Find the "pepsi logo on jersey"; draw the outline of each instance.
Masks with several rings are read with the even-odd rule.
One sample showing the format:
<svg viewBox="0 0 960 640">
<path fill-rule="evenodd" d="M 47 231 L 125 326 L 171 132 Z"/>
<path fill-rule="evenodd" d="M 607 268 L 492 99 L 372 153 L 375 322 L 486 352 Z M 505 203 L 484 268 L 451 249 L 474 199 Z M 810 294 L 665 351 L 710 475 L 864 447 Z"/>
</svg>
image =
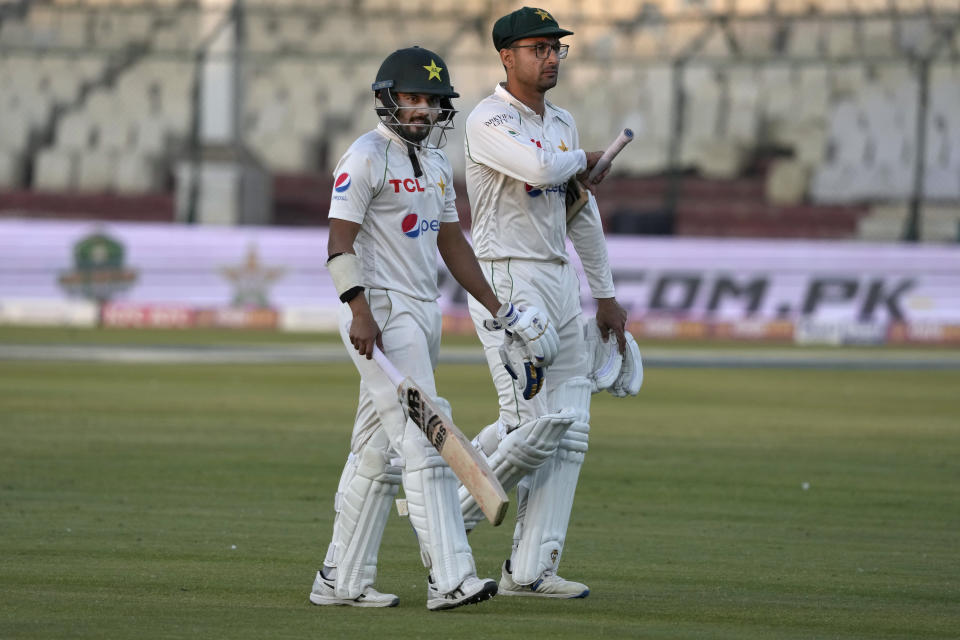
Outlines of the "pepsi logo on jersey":
<svg viewBox="0 0 960 640">
<path fill-rule="evenodd" d="M 566 184 L 559 184 L 550 186 L 544 189 L 533 186 L 525 183 L 525 190 L 528 196 L 532 198 L 536 198 L 545 192 L 548 193 L 558 193 L 562 195 L 566 195 Z"/>
<path fill-rule="evenodd" d="M 415 238 L 428 231 L 438 231 L 439 227 L 439 220 L 436 219 L 432 220 L 420 219 L 417 213 L 411 213 L 403 218 L 401 225 L 402 232 L 408 237 Z"/>
<path fill-rule="evenodd" d="M 339 193 L 343 193 L 349 189 L 351 185 L 351 179 L 348 173 L 344 172 L 338 176 L 335 180 L 334 186 L 334 190 Z"/>
</svg>

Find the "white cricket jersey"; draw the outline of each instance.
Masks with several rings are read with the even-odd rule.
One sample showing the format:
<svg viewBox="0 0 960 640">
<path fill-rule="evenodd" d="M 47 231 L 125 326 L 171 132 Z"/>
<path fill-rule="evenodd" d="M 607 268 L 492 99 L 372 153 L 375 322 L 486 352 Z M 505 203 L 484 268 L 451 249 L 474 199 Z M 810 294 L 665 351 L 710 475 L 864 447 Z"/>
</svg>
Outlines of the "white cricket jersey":
<svg viewBox="0 0 960 640">
<path fill-rule="evenodd" d="M 566 184 L 571 177 L 586 169 L 586 154 L 580 147 L 579 137 L 573 117 L 566 111 L 546 101 L 543 118 L 508 92 L 502 84 L 498 84 L 493 93 L 478 104 L 467 118 L 465 135 L 466 183 L 472 216 L 472 240 L 477 257 L 482 260 L 518 259 L 568 262 L 565 237 L 569 235 L 580 258 L 593 296 L 597 298 L 614 297 L 614 288 L 599 212 L 593 197 L 568 228 L 566 222 Z"/>
<path fill-rule="evenodd" d="M 566 261 L 565 234 L 565 197 L 567 180 L 586 168 L 586 155 L 579 147 L 578 133 L 570 113 L 547 102 L 544 118 L 513 97 L 502 85 L 497 85 L 494 93 L 480 102 L 467 118 L 465 140 L 467 190 L 472 212 L 472 238 L 478 258 L 491 260 L 509 258 Z"/>
<path fill-rule="evenodd" d="M 424 175 L 415 177 L 405 141 L 381 123 L 377 128 L 358 138 L 341 158 L 335 170 L 329 217 L 351 221 L 361 225 L 354 247 L 362 266 L 362 285 L 369 289 L 385 289 L 397 291 L 417 299 L 432 301 L 438 299 L 437 240 L 440 223 L 458 222 L 451 166 L 443 151 L 418 148 L 417 155 Z"/>
</svg>

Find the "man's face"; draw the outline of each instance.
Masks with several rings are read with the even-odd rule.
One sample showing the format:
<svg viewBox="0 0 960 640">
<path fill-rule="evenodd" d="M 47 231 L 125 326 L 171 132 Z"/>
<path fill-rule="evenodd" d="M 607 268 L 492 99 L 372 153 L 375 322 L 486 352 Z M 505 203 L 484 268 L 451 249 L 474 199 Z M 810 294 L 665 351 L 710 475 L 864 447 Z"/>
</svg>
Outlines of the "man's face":
<svg viewBox="0 0 960 640">
<path fill-rule="evenodd" d="M 396 116 L 401 125 L 399 132 L 403 137 L 413 142 L 420 142 L 428 136 L 431 130 L 431 126 L 438 120 L 440 113 L 440 97 L 435 95 L 406 93 L 397 93 L 394 97 L 399 107 Z"/>
<path fill-rule="evenodd" d="M 515 78 L 523 84 L 543 93 L 557 85 L 560 61 L 557 53 L 554 49 L 559 46 L 559 37 L 540 37 L 523 38 L 515 42 L 509 48 L 508 58 L 512 62 L 512 72 Z M 504 59 L 504 63 L 510 71 L 511 65 Z M 543 58 L 538 57 L 538 48 L 540 54 L 548 54 Z"/>
</svg>

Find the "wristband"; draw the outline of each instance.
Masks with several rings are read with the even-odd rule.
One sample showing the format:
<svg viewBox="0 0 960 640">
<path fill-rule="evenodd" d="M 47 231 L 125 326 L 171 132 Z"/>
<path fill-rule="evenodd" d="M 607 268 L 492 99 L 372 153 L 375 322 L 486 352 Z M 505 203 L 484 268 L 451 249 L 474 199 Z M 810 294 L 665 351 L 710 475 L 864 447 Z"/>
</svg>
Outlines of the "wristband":
<svg viewBox="0 0 960 640">
<path fill-rule="evenodd" d="M 361 271 L 360 262 L 357 256 L 351 253 L 338 253 L 329 258 L 326 264 L 334 283 L 336 291 L 342 302 L 348 302 L 364 290 L 360 277 Z"/>
</svg>

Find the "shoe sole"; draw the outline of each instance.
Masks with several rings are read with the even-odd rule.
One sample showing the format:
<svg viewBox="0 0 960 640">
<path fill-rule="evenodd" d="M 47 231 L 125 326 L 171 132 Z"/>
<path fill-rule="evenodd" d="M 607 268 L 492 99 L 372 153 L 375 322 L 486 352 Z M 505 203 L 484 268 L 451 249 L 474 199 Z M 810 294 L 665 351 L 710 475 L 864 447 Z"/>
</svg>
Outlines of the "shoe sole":
<svg viewBox="0 0 960 640">
<path fill-rule="evenodd" d="M 449 610 L 462 606 L 472 604 L 477 604 L 490 599 L 498 593 L 498 587 L 496 583 L 488 583 L 478 592 L 457 602 L 443 602 L 438 606 L 432 608 L 428 602 L 427 608 L 432 611 Z"/>
<path fill-rule="evenodd" d="M 399 598 L 395 598 L 388 603 L 384 603 L 368 601 L 363 601 L 351 600 L 321 596 L 311 593 L 308 600 L 313 604 L 320 606 L 348 606 L 364 608 L 383 608 L 394 607 L 399 604 Z"/>
<path fill-rule="evenodd" d="M 511 597 L 533 597 L 559 599 L 581 599 L 586 598 L 589 594 L 591 590 L 587 589 L 578 594 L 561 594 L 541 593 L 533 591 L 523 591 L 507 590 L 500 588 L 499 595 Z"/>
</svg>

